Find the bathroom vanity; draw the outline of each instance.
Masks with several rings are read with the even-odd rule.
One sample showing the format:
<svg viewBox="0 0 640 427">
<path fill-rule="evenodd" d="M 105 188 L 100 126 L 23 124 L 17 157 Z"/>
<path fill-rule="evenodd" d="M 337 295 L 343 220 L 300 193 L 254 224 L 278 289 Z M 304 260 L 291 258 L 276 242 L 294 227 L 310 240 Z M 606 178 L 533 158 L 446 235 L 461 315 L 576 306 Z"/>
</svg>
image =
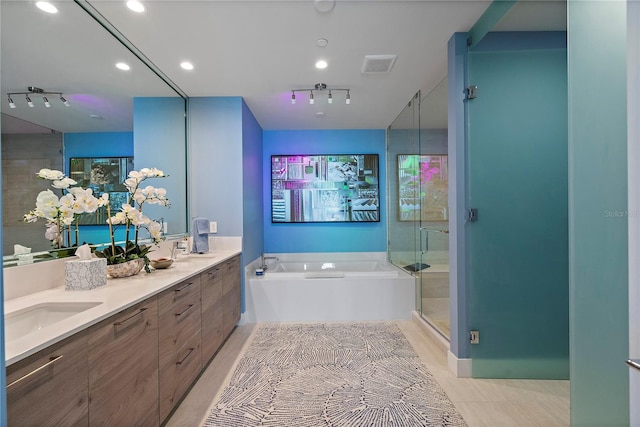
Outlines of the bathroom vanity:
<svg viewBox="0 0 640 427">
<path fill-rule="evenodd" d="M 6 318 L 18 320 L 8 322 L 8 333 L 15 339 L 7 340 L 7 408 L 9 425 L 39 426 L 52 425 L 77 426 L 119 425 L 158 426 L 166 420 L 231 332 L 240 318 L 240 251 L 217 251 L 203 255 L 192 255 L 174 263 L 173 268 L 123 279 L 109 279 L 106 286 L 89 291 L 64 291 L 63 287 L 36 293 L 5 302 Z M 10 332 L 12 328 L 25 328 L 23 320 L 32 316 L 33 310 L 41 310 L 39 315 L 54 322 L 23 336 Z"/>
</svg>

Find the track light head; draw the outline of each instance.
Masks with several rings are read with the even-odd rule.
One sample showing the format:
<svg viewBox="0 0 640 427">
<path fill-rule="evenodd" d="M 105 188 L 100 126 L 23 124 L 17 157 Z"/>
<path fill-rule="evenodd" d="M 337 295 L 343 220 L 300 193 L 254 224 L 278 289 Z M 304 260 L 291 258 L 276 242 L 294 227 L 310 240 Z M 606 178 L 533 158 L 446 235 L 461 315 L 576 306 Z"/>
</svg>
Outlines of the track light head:
<svg viewBox="0 0 640 427">
<path fill-rule="evenodd" d="M 34 106 L 34 104 L 28 95 L 26 95 L 26 97 L 27 105 L 31 108 L 35 107 Z"/>
<path fill-rule="evenodd" d="M 331 91 L 329 91 L 328 98 L 328 102 L 329 104 L 333 103 L 333 99 Z"/>
<path fill-rule="evenodd" d="M 313 91 L 311 91 L 310 94 L 309 98 L 309 102 L 310 104 L 314 104 L 314 98 Z"/>
<path fill-rule="evenodd" d="M 70 105 L 70 103 L 61 95 L 60 94 L 60 99 L 66 107 L 69 107 Z"/>
<path fill-rule="evenodd" d="M 16 106 L 10 95 L 8 95 L 8 101 L 9 107 L 13 109 L 14 108 L 16 108 Z"/>
<path fill-rule="evenodd" d="M 347 90 L 346 99 L 346 104 L 349 105 L 351 103 L 350 92 L 351 91 Z"/>
<path fill-rule="evenodd" d="M 296 103 L 295 92 L 292 91 L 291 100 L 291 104 L 295 104 Z"/>
<path fill-rule="evenodd" d="M 51 106 L 51 105 L 49 101 L 46 96 L 43 96 L 43 100 L 45 107 L 50 108 Z"/>
</svg>

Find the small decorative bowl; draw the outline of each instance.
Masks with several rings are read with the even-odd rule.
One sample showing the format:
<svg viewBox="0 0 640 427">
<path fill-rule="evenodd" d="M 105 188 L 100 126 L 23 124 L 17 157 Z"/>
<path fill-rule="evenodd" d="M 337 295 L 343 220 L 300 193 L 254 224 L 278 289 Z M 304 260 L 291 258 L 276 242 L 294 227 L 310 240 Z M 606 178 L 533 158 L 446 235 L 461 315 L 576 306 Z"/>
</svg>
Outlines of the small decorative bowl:
<svg viewBox="0 0 640 427">
<path fill-rule="evenodd" d="M 151 266 L 155 269 L 165 269 L 172 265 L 173 261 L 172 259 L 168 258 L 158 258 L 160 259 L 151 260 L 150 262 Z"/>
</svg>

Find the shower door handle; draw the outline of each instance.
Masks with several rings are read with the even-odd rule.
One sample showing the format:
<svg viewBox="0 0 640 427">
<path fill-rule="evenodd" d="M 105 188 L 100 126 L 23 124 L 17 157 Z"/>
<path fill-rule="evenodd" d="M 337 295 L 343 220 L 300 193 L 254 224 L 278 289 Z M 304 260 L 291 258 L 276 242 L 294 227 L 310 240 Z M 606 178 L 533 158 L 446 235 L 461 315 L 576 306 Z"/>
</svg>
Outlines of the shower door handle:
<svg viewBox="0 0 640 427">
<path fill-rule="evenodd" d="M 640 359 L 628 359 L 626 362 L 626 364 L 633 368 L 637 369 L 635 370 L 640 370 Z"/>
</svg>

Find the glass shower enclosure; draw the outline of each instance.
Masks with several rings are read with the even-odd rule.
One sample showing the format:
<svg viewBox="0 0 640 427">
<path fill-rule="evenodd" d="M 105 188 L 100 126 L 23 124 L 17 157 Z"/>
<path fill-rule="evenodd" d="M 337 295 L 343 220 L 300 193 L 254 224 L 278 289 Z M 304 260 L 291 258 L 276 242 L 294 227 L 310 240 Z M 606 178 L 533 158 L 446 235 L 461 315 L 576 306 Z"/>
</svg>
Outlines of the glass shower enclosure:
<svg viewBox="0 0 640 427">
<path fill-rule="evenodd" d="M 389 201 L 388 206 L 388 260 L 413 275 L 416 280 L 416 311 L 442 335 L 448 339 L 450 327 L 449 310 L 448 167 L 447 144 L 447 79 L 445 78 L 424 97 L 418 91 L 387 129 L 387 176 Z"/>
</svg>

